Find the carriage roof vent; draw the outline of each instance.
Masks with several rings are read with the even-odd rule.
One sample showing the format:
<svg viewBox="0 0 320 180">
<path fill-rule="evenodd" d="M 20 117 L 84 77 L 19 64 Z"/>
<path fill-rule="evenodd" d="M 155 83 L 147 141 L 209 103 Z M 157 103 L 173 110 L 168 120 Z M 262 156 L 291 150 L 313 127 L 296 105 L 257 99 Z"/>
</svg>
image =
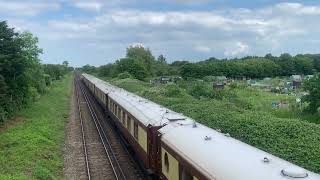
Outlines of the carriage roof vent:
<svg viewBox="0 0 320 180">
<path fill-rule="evenodd" d="M 186 119 L 186 118 L 178 114 L 173 114 L 169 113 L 171 114 L 167 114 L 165 117 L 170 121 L 187 120 Z"/>
<path fill-rule="evenodd" d="M 308 177 L 308 173 L 303 169 L 298 167 L 290 167 L 283 169 L 281 172 L 283 176 L 286 176 L 292 178 L 304 178 Z"/>
</svg>

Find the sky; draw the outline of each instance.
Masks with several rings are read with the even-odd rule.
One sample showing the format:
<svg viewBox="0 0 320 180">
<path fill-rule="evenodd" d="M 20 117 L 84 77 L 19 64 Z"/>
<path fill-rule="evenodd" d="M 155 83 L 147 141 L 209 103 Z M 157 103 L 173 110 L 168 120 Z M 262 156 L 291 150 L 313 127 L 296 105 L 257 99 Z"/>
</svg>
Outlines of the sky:
<svg viewBox="0 0 320 180">
<path fill-rule="evenodd" d="M 287 1 L 275 0 L 152 0 L 9 0 L 0 0 L 0 21 L 5 20 L 18 31 L 29 31 L 39 38 L 39 45 L 44 51 L 41 57 L 43 63 L 61 63 L 65 60 L 69 61 L 70 65 L 78 67 L 87 64 L 97 66 L 113 62 L 125 56 L 127 46 L 139 44 L 150 49 L 156 57 L 163 53 L 169 63 L 178 60 L 188 60 L 194 62 L 206 59 L 210 57 L 225 58 L 241 57 L 251 55 L 263 56 L 268 53 L 279 55 L 286 52 L 291 54 L 320 53 L 320 1 L 308 0 Z"/>
</svg>

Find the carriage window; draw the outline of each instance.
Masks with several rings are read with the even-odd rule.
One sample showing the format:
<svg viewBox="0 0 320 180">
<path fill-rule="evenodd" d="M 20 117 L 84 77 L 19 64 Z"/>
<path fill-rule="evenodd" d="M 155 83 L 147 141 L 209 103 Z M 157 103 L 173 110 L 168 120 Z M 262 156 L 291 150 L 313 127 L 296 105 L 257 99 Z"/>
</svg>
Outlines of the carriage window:
<svg viewBox="0 0 320 180">
<path fill-rule="evenodd" d="M 116 110 L 115 114 L 118 118 L 118 105 L 116 105 L 115 112 Z"/>
<path fill-rule="evenodd" d="M 131 132 L 131 117 L 128 116 L 127 121 L 127 127 L 129 132 Z"/>
<path fill-rule="evenodd" d="M 126 115 L 124 111 L 122 113 L 122 123 L 124 124 L 125 123 Z"/>
<path fill-rule="evenodd" d="M 134 125 L 134 136 L 138 141 L 138 124 L 135 120 Z"/>
<path fill-rule="evenodd" d="M 169 172 L 169 161 L 168 157 L 167 152 L 165 152 L 164 159 L 164 168 L 167 173 Z"/>
<path fill-rule="evenodd" d="M 181 180 L 193 180 L 193 176 L 184 168 L 182 170 L 181 176 Z"/>
</svg>

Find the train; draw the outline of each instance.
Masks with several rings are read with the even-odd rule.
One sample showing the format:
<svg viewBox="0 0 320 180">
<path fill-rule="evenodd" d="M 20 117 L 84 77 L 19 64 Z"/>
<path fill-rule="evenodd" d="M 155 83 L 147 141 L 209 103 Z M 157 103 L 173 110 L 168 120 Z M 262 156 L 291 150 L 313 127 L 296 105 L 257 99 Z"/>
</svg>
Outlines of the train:
<svg viewBox="0 0 320 180">
<path fill-rule="evenodd" d="M 145 169 L 151 174 L 153 178 L 164 180 L 278 180 L 295 179 L 320 180 L 320 175 L 293 164 L 287 161 L 254 147 L 233 138 L 227 133 L 223 133 L 218 129 L 212 129 L 195 121 L 195 120 L 180 113 L 178 113 L 158 104 L 97 78 L 91 75 L 83 73 L 80 78 L 96 99 L 105 109 L 121 135 L 128 144 Z"/>
</svg>

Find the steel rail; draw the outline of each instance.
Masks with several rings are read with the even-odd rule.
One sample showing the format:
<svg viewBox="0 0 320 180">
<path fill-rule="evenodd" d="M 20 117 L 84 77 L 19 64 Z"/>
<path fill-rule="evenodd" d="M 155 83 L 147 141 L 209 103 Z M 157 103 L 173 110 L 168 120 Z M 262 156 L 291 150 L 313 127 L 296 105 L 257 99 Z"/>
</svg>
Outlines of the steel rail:
<svg viewBox="0 0 320 180">
<path fill-rule="evenodd" d="M 104 149 L 109 161 L 116 179 L 119 180 L 119 177 L 115 166 L 111 156 L 107 148 L 106 143 L 105 143 L 103 138 L 104 132 L 102 130 L 99 130 L 103 128 L 100 127 L 99 129 L 99 125 L 97 122 L 98 121 L 94 111 L 86 95 L 85 91 L 81 86 L 79 81 L 79 86 L 80 90 L 82 93 L 84 97 L 89 110 L 97 131 L 99 135 L 101 141 L 103 145 Z M 113 157 L 115 160 L 118 166 L 118 168 L 122 174 L 120 175 L 124 177 L 123 179 L 126 179 L 116 158 L 115 157 Z M 112 151 L 110 144 L 108 142 L 108 146 L 111 150 Z M 101 131 L 103 132 L 103 135 L 102 135 Z M 106 137 L 105 137 L 106 139 L 108 138 Z M 114 154 L 112 155 L 114 156 Z"/>
<path fill-rule="evenodd" d="M 91 180 L 91 177 L 89 163 L 87 149 L 86 145 L 85 134 L 84 130 L 82 114 L 80 106 L 79 93 L 77 90 L 76 81 L 78 80 L 74 79 L 74 86 L 76 93 L 78 108 L 80 123 L 81 127 L 81 131 L 82 137 L 83 147 L 85 158 L 86 169 L 88 178 L 88 180 Z"/>
<path fill-rule="evenodd" d="M 119 141 L 126 154 L 129 158 L 131 160 L 129 160 L 130 162 L 135 164 L 136 162 L 136 158 L 135 160 L 132 155 L 129 151 L 127 145 L 123 142 L 125 142 L 124 138 L 120 134 L 116 132 L 115 131 L 114 127 L 112 127 L 113 125 L 108 122 L 104 121 L 102 121 L 102 123 L 101 127 L 106 127 L 110 128 L 111 131 L 113 131 L 113 133 L 116 133 L 117 137 L 120 138 L 120 141 Z M 144 170 L 140 170 L 143 168 L 139 163 L 136 164 L 140 169 L 138 170 L 142 171 L 142 174 L 145 178 L 146 179 L 148 175 L 145 174 Z M 95 97 L 94 97 L 90 92 L 88 93 L 92 95 L 88 95 L 90 101 L 96 101 Z M 101 108 L 102 108 L 103 110 L 104 106 L 98 103 L 97 102 L 96 107 Z M 84 89 L 88 89 L 86 91 L 88 92 L 89 89 L 88 88 L 84 83 L 83 85 Z M 104 130 L 103 133 L 105 133 Z"/>
<path fill-rule="evenodd" d="M 112 146 L 108 137 L 105 132 L 104 130 L 103 132 L 103 127 L 100 122 L 98 117 L 92 105 L 92 103 L 86 92 L 85 88 L 84 87 L 80 88 L 83 90 L 85 98 L 87 99 L 88 105 L 90 109 L 90 112 L 92 109 L 92 112 L 95 117 L 97 121 L 97 123 L 101 130 L 111 152 L 112 156 L 113 157 L 120 172 L 120 174 L 122 178 L 122 179 L 126 180 L 127 179 L 123 172 L 123 171 L 120 165 L 114 152 L 112 148 Z"/>
</svg>

